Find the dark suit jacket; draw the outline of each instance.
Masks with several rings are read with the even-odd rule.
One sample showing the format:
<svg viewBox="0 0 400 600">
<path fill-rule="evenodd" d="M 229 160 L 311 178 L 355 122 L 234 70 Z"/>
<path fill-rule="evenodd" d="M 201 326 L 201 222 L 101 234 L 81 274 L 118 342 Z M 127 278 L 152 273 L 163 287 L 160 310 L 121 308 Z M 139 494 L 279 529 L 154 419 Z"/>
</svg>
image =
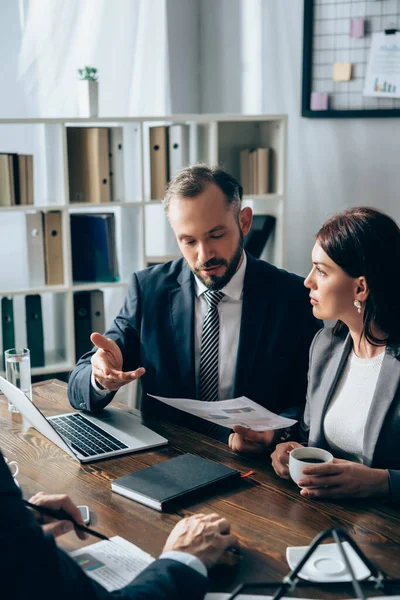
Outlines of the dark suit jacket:
<svg viewBox="0 0 400 600">
<path fill-rule="evenodd" d="M 183 259 L 174 261 L 133 274 L 125 304 L 106 335 L 117 342 L 124 357 L 123 370 L 132 370 L 140 366 L 145 367 L 146 373 L 141 379 L 143 392 L 142 411 L 153 418 L 171 419 L 198 430 L 210 433 L 207 422 L 170 408 L 147 396 L 148 393 L 168 397 L 196 398 L 194 348 L 194 277 Z M 306 392 L 309 345 L 321 324 L 313 317 L 308 295 L 301 278 L 248 255 L 243 292 L 242 319 L 237 325 L 240 329 L 240 335 L 233 397 L 244 395 L 274 412 L 282 413 L 293 407 L 304 407 Z M 69 398 L 72 406 L 79 409 L 96 410 L 106 406 L 114 396 L 113 392 L 100 401 L 91 394 L 90 373 L 92 351 L 82 357 L 72 372 L 69 383 Z M 210 432 L 221 439 L 227 439 L 227 429 L 216 427 Z M 222 437 L 215 430 L 224 431 Z"/>
<path fill-rule="evenodd" d="M 175 600 L 179 598 L 190 598 L 194 600 L 202 600 L 207 590 L 207 580 L 193 569 L 179 562 L 167 559 L 157 560 L 149 566 L 130 584 L 121 590 L 110 593 L 88 577 L 75 562 L 65 552 L 58 548 L 52 536 L 44 534 L 31 512 L 22 504 L 20 491 L 14 482 L 0 451 L 0 595 L 3 600 L 25 600 L 32 598 L 43 600 L 108 600 L 116 599 L 125 600 Z"/>
<path fill-rule="evenodd" d="M 387 346 L 366 424 L 363 442 L 363 464 L 374 468 L 389 469 L 391 498 L 394 503 L 400 505 L 400 349 L 400 343 L 392 343 Z M 307 401 L 303 422 L 303 429 L 307 436 L 309 445 L 329 449 L 324 434 L 323 424 L 325 415 L 352 348 L 352 340 L 347 331 L 332 337 L 332 328 L 325 328 L 317 333 L 310 350 L 310 362 Z"/>
</svg>

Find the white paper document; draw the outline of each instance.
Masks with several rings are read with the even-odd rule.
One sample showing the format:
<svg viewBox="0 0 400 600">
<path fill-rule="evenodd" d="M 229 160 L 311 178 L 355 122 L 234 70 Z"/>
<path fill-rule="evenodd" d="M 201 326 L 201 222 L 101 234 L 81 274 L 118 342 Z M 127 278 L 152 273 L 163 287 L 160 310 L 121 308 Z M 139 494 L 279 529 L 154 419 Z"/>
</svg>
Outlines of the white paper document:
<svg viewBox="0 0 400 600">
<path fill-rule="evenodd" d="M 364 87 L 364 96 L 370 96 L 392 98 L 400 97 L 400 33 L 398 32 L 393 34 L 379 33 L 372 34 L 372 40 Z"/>
<path fill-rule="evenodd" d="M 84 547 L 69 554 L 78 563 L 88 576 L 92 578 L 109 591 L 113 591 L 121 588 L 128 584 L 142 571 L 155 560 L 152 556 L 142 550 L 133 544 L 118 536 L 114 536 L 108 541 L 103 541 Z"/>
<path fill-rule="evenodd" d="M 197 400 L 169 398 L 149 395 L 170 406 L 224 427 L 231 428 L 235 425 L 239 425 L 257 431 L 274 430 L 289 427 L 295 424 L 297 421 L 276 414 L 266 409 L 244 396 L 234 399 L 212 402 L 206 402 Z"/>
</svg>

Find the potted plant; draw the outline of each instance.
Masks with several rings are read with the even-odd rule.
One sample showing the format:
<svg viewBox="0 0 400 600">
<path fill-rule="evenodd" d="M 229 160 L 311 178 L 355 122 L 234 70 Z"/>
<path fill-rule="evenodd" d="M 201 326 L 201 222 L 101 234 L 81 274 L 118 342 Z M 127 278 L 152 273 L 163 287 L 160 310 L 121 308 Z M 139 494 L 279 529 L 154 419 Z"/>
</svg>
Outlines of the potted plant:
<svg viewBox="0 0 400 600">
<path fill-rule="evenodd" d="M 79 116 L 84 117 L 93 117 L 98 116 L 98 92 L 97 69 L 86 65 L 83 69 L 78 69 L 79 78 L 78 85 L 78 102 Z"/>
</svg>

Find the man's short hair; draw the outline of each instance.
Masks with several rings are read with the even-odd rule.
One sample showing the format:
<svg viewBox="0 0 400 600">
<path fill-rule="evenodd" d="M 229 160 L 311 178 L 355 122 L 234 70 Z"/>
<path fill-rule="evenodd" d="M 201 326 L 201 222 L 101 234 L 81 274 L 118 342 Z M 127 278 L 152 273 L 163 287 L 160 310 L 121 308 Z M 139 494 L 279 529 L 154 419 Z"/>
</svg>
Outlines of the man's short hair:
<svg viewBox="0 0 400 600">
<path fill-rule="evenodd" d="M 193 198 L 201 194 L 210 184 L 214 184 L 218 186 L 224 194 L 227 201 L 232 207 L 237 216 L 240 212 L 243 190 L 241 184 L 232 176 L 218 166 L 212 166 L 200 163 L 193 166 L 187 167 L 178 172 L 176 176 L 172 179 L 167 188 L 164 200 L 164 207 L 166 212 L 168 212 L 171 200 L 175 197 L 180 198 Z"/>
</svg>

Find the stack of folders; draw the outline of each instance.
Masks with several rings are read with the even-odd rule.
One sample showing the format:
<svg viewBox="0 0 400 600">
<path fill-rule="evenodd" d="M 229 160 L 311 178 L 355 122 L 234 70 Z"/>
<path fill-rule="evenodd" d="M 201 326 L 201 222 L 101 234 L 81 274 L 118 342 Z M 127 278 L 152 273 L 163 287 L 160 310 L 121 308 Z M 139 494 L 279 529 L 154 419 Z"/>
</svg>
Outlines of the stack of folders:
<svg viewBox="0 0 400 600">
<path fill-rule="evenodd" d="M 103 293 L 101 290 L 96 290 L 92 291 L 74 292 L 74 322 L 75 344 L 76 362 L 84 354 L 92 349 L 92 345 L 90 340 L 90 336 L 92 332 L 104 333 L 105 329 L 104 302 Z"/>
<path fill-rule="evenodd" d="M 88 203 L 93 204 L 125 201 L 124 200 L 123 130 L 121 127 L 106 128 L 90 127 L 67 127 L 68 169 L 70 202 Z"/>
<path fill-rule="evenodd" d="M 26 213 L 27 256 L 29 280 L 30 287 L 40 287 L 44 285 L 64 285 L 63 253 L 62 228 L 62 216 L 60 211 L 52 211 L 44 212 L 39 211 Z"/>
<path fill-rule="evenodd" d="M 119 279 L 116 249 L 115 228 L 115 215 L 111 213 L 79 213 L 70 215 L 73 282 L 113 282 Z"/>
<path fill-rule="evenodd" d="M 45 365 L 44 341 L 41 296 L 37 294 L 25 296 L 26 331 L 27 337 L 27 345 L 30 350 L 30 355 L 31 367 L 41 367 Z M 3 350 L 16 347 L 15 340 L 13 298 L 2 297 L 1 302 L 2 338 Z"/>
<path fill-rule="evenodd" d="M 254 215 L 251 229 L 245 238 L 244 247 L 248 253 L 257 258 L 260 257 L 275 226 L 276 218 L 271 215 Z"/>
<path fill-rule="evenodd" d="M 168 511 L 194 500 L 200 500 L 208 495 L 222 491 L 240 482 L 240 472 L 215 462 L 190 454 L 185 454 L 114 480 L 111 485 L 113 491 L 145 505 L 160 511 Z"/>
<path fill-rule="evenodd" d="M 243 193 L 246 195 L 257 194 L 266 194 L 270 192 L 271 152 L 271 148 L 252 148 L 250 149 L 245 149 L 240 152 L 240 167 L 241 183 L 243 187 Z"/>
<path fill-rule="evenodd" d="M 189 151 L 189 125 L 179 123 L 168 126 L 159 126 L 150 128 L 150 162 L 151 184 L 151 199 L 155 200 L 164 199 L 165 189 L 170 179 L 174 177 L 180 170 L 190 164 Z"/>
<path fill-rule="evenodd" d="M 33 182 L 33 156 L 29 155 L 12 153 L 0 153 L 0 206 L 7 206 L 30 205 L 34 205 Z"/>
</svg>

